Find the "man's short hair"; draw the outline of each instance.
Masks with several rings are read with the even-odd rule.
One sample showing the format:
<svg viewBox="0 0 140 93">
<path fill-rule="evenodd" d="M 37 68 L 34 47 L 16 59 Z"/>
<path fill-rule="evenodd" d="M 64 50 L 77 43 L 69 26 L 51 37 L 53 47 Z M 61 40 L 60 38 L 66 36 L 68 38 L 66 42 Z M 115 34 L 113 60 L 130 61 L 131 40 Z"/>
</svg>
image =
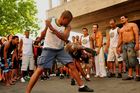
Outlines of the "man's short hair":
<svg viewBox="0 0 140 93">
<path fill-rule="evenodd" d="M 30 32 L 30 30 L 28 29 L 23 32 Z"/>
<path fill-rule="evenodd" d="M 129 18 L 127 17 L 129 16 L 124 15 L 122 16 L 121 17 Z"/>
<path fill-rule="evenodd" d="M 96 27 L 99 28 L 99 25 L 97 24 L 92 24 L 94 25 L 98 26 Z"/>
<path fill-rule="evenodd" d="M 72 14 L 69 10 L 65 10 L 61 15 L 61 17 L 69 19 L 71 21 L 73 19 L 73 15 Z"/>
<path fill-rule="evenodd" d="M 13 36 L 12 39 L 20 38 L 18 36 Z"/>
<path fill-rule="evenodd" d="M 86 29 L 84 30 L 88 31 L 88 29 L 84 27 L 83 29 L 82 27 L 82 30 Z"/>
<path fill-rule="evenodd" d="M 110 20 L 110 21 L 114 21 L 116 24 L 116 20 L 113 18 L 111 19 Z"/>
</svg>

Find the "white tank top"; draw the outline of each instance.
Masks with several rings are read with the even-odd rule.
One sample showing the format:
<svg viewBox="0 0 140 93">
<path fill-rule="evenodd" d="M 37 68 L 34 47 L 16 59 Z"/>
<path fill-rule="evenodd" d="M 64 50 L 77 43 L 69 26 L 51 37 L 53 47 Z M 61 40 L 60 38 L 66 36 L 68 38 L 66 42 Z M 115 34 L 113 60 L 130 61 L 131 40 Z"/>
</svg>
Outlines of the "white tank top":
<svg viewBox="0 0 140 93">
<path fill-rule="evenodd" d="M 83 35 L 81 41 L 82 42 L 82 46 L 90 48 L 90 44 L 89 35 L 85 37 Z"/>
<path fill-rule="evenodd" d="M 25 38 L 21 39 L 23 40 L 23 45 L 22 49 L 23 51 L 23 55 L 32 56 L 33 54 L 33 40 L 29 38 Z"/>
<path fill-rule="evenodd" d="M 119 34 L 118 33 L 118 29 L 120 28 L 116 27 L 115 29 L 111 29 L 109 33 L 110 37 L 110 48 L 112 48 L 117 47 Z"/>
<path fill-rule="evenodd" d="M 64 47 L 64 41 L 60 39 L 54 34 L 52 32 L 48 27 L 48 29 L 46 33 L 44 44 L 44 48 L 49 48 L 56 49 L 60 49 Z M 65 28 L 64 26 L 58 26 L 56 23 L 56 18 L 52 18 L 51 23 L 52 27 L 56 29 L 58 31 L 62 33 L 64 32 Z"/>
</svg>

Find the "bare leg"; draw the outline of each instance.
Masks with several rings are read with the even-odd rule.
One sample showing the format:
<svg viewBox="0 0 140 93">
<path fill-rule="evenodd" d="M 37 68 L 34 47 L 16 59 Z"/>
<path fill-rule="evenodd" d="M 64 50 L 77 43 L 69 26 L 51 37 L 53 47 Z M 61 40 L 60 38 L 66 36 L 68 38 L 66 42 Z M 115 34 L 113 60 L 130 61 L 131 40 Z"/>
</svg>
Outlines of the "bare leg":
<svg viewBox="0 0 140 93">
<path fill-rule="evenodd" d="M 116 62 L 114 62 L 113 64 L 112 62 L 113 68 L 112 67 L 113 70 L 113 74 L 116 73 Z"/>
<path fill-rule="evenodd" d="M 86 75 L 81 66 L 81 65 L 77 59 L 75 62 L 75 64 L 77 69 L 81 74 L 83 77 L 86 77 Z"/>
<path fill-rule="evenodd" d="M 123 72 L 126 72 L 126 64 L 123 60 Z"/>
<path fill-rule="evenodd" d="M 29 75 L 31 78 L 32 74 L 33 76 L 34 70 L 29 70 Z"/>
<path fill-rule="evenodd" d="M 113 69 L 114 67 L 113 62 L 110 62 L 110 72 L 113 73 L 114 72 Z"/>
<path fill-rule="evenodd" d="M 123 66 L 122 62 L 119 62 L 119 73 L 122 73 L 122 64 Z"/>
<path fill-rule="evenodd" d="M 73 77 L 77 82 L 77 83 L 79 86 L 83 86 L 84 84 L 81 78 L 80 77 L 80 76 L 74 64 L 75 63 L 69 63 L 68 66 L 71 70 L 72 73 L 71 73 Z"/>
<path fill-rule="evenodd" d="M 136 76 L 140 76 L 139 68 L 140 67 L 136 66 Z"/>
<path fill-rule="evenodd" d="M 6 86 L 10 86 L 10 83 L 8 77 L 8 72 L 6 73 L 4 73 L 5 80 Z"/>
<path fill-rule="evenodd" d="M 38 67 L 32 76 L 27 86 L 26 91 L 25 93 L 30 93 L 33 87 L 37 81 L 39 77 L 42 73 L 43 72 L 43 68 L 40 68 Z"/>
<path fill-rule="evenodd" d="M 128 70 L 128 76 L 132 77 L 132 74 L 133 70 L 134 69 L 130 68 Z"/>
</svg>

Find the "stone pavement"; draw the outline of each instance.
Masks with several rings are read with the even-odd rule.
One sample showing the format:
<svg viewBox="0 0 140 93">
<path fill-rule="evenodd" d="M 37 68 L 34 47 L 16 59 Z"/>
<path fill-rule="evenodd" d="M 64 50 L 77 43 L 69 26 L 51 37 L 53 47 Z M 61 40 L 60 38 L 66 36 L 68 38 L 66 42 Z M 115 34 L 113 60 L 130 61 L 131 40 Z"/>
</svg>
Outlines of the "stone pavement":
<svg viewBox="0 0 140 93">
<path fill-rule="evenodd" d="M 121 79 L 113 78 L 93 78 L 92 77 L 91 82 L 86 82 L 85 80 L 86 85 L 87 85 L 94 89 L 96 91 L 93 93 L 140 93 L 140 82 L 137 82 L 133 80 L 129 81 L 122 81 Z M 32 93 L 78 93 L 77 88 L 78 90 L 78 86 L 71 86 L 70 83 L 70 79 L 60 79 L 56 77 L 51 77 L 51 79 L 43 81 L 39 80 L 33 89 Z M 25 90 L 27 83 L 23 83 L 17 82 L 16 85 L 15 85 L 8 87 L 4 86 L 1 82 L 0 85 L 0 93 L 25 93 Z"/>
</svg>

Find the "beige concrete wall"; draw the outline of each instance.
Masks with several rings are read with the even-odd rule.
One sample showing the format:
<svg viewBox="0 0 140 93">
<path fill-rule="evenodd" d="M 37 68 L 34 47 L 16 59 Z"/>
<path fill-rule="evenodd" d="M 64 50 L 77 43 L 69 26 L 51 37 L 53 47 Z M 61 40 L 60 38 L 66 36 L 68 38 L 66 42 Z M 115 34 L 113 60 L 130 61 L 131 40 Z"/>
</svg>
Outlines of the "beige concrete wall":
<svg viewBox="0 0 140 93">
<path fill-rule="evenodd" d="M 57 7 L 51 9 L 47 11 L 47 13 L 48 17 L 53 17 L 51 16 L 59 17 L 62 12 L 62 11 L 66 10 L 70 10 L 74 16 L 75 17 L 79 16 L 95 11 L 108 7 L 124 2 L 129 0 L 70 0 L 72 1 L 63 4 Z"/>
<path fill-rule="evenodd" d="M 120 24 L 119 20 L 120 18 L 120 16 L 124 15 L 128 16 L 130 22 L 131 21 L 140 20 L 140 1 L 135 0 L 131 0 L 131 1 L 123 3 L 116 5 L 103 9 L 99 10 L 95 12 L 89 13 L 91 14 L 86 14 L 79 17 L 73 18 L 75 19 L 71 22 L 72 28 L 75 30 L 73 31 L 79 32 L 80 32 L 80 31 L 82 27 L 86 27 L 90 29 L 92 28 L 92 24 L 97 23 L 98 23 L 100 28 L 99 29 L 104 32 L 109 28 L 109 21 L 111 18 L 115 18 L 117 20 L 117 24 Z"/>
<path fill-rule="evenodd" d="M 63 6 L 60 6 L 52 9 L 48 11 L 48 15 L 51 16 L 55 15 L 57 18 L 60 15 L 61 11 L 66 10 L 64 9 L 68 9 L 73 12 L 74 17 L 75 17 L 71 23 L 72 27 L 72 31 L 80 33 L 82 33 L 81 29 L 84 27 L 88 27 L 90 34 L 92 30 L 92 24 L 94 23 L 98 23 L 99 25 L 99 30 L 100 30 L 104 33 L 109 30 L 109 25 L 108 23 L 111 18 L 115 18 L 117 20 L 117 24 L 119 24 L 119 20 L 120 16 L 125 15 L 127 15 L 128 16 L 130 21 L 139 20 L 140 20 L 140 1 L 138 0 L 104 0 L 73 0 L 67 3 L 64 3 Z"/>
<path fill-rule="evenodd" d="M 103 21 L 95 22 L 96 23 L 99 24 L 99 30 L 103 32 L 104 36 L 107 30 L 108 32 L 110 28 L 109 26 L 109 22 L 110 18 L 108 19 L 104 19 Z M 140 10 L 136 10 L 138 11 L 135 11 L 127 13 L 121 14 L 124 15 L 128 16 L 129 21 L 133 21 L 140 20 Z M 88 24 L 74 28 L 72 28 L 72 31 L 79 32 L 77 33 L 82 33 L 82 28 L 84 27 L 88 28 L 90 34 L 92 31 L 92 25 L 95 23 L 89 23 L 91 24 Z M 120 25 L 120 16 L 112 16 L 112 18 L 116 19 L 117 26 L 118 25 Z M 138 25 L 140 25 L 139 23 Z"/>
</svg>

